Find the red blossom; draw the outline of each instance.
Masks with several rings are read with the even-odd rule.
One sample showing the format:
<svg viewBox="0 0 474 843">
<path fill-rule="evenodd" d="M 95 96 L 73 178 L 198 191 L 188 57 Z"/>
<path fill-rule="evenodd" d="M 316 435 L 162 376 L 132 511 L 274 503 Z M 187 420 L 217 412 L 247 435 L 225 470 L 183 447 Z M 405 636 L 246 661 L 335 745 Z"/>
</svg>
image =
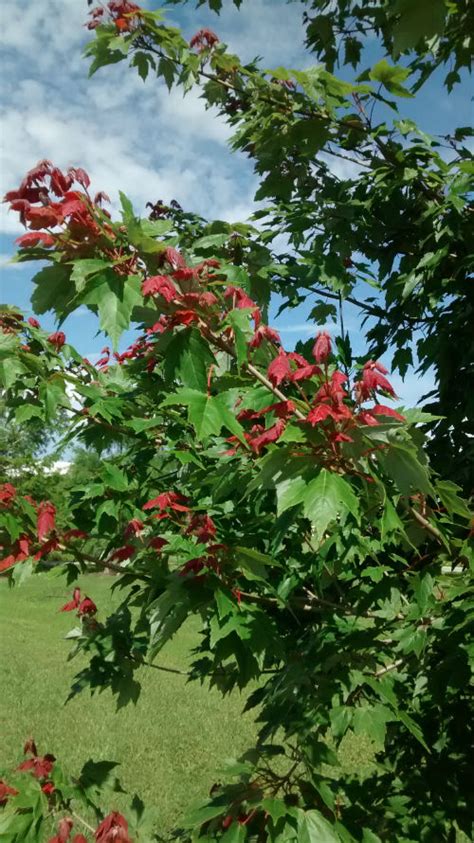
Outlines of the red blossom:
<svg viewBox="0 0 474 843">
<path fill-rule="evenodd" d="M 38 320 L 37 319 L 33 317 L 29 317 L 27 321 L 30 326 L 34 328 L 40 328 L 40 324 Z"/>
<path fill-rule="evenodd" d="M 65 343 L 66 339 L 64 332 L 58 331 L 51 334 L 48 338 L 49 343 L 55 346 L 56 351 L 59 351 Z"/>
<path fill-rule="evenodd" d="M 368 361 L 363 367 L 361 380 L 355 384 L 355 388 L 357 396 L 360 401 L 366 400 L 374 396 L 375 392 L 379 390 L 385 392 L 395 399 L 396 395 L 391 385 L 384 375 L 388 373 L 384 366 L 377 361 Z"/>
<path fill-rule="evenodd" d="M 0 504 L 7 508 L 11 503 L 14 499 L 17 493 L 16 489 L 13 485 L 9 483 L 4 484 L 0 485 Z"/>
<path fill-rule="evenodd" d="M 55 792 L 56 788 L 52 782 L 49 781 L 44 783 L 41 787 L 42 792 L 46 795 L 51 795 Z"/>
<path fill-rule="evenodd" d="M 80 603 L 81 596 L 81 592 L 79 588 L 75 588 L 73 594 L 73 599 L 61 607 L 60 611 L 65 612 L 73 611 L 79 607 Z"/>
<path fill-rule="evenodd" d="M 330 417 L 337 421 L 339 417 L 338 411 L 326 404 L 321 404 L 311 409 L 306 419 L 313 427 L 320 422 Z"/>
<path fill-rule="evenodd" d="M 233 298 L 233 306 L 239 309 L 250 308 L 258 310 L 256 303 L 252 300 L 242 288 L 234 286 L 228 286 L 224 293 L 224 298 Z"/>
<path fill-rule="evenodd" d="M 268 326 L 263 324 L 258 327 L 249 343 L 250 348 L 258 348 L 264 339 L 275 344 L 281 344 L 280 336 L 277 331 Z"/>
<path fill-rule="evenodd" d="M 178 281 L 189 281 L 196 277 L 197 273 L 195 268 L 185 267 L 181 267 L 173 272 L 173 277 Z"/>
<path fill-rule="evenodd" d="M 119 812 L 112 812 L 102 821 L 96 830 L 95 835 L 95 839 L 96 843 L 132 843 L 128 833 L 128 824 L 125 818 Z"/>
<path fill-rule="evenodd" d="M 37 524 L 37 535 L 39 541 L 43 541 L 46 536 L 55 529 L 55 523 L 56 507 L 49 501 L 42 501 L 38 507 Z"/>
<path fill-rule="evenodd" d="M 112 554 L 111 559 L 120 561 L 124 561 L 130 558 L 135 552 L 135 548 L 130 545 L 126 545 L 119 548 Z"/>
<path fill-rule="evenodd" d="M 249 444 L 256 453 L 259 454 L 263 447 L 278 440 L 284 431 L 285 427 L 285 422 L 283 419 L 279 419 L 274 425 L 255 436 L 248 439 Z"/>
<path fill-rule="evenodd" d="M 134 535 L 138 535 L 144 530 L 144 524 L 139 518 L 135 518 L 130 520 L 126 527 L 124 531 L 125 536 Z"/>
<path fill-rule="evenodd" d="M 145 280 L 142 285 L 142 295 L 147 296 L 156 294 L 160 295 L 169 303 L 178 296 L 178 291 L 169 277 L 162 275 L 152 276 Z"/>
<path fill-rule="evenodd" d="M 90 179 L 88 175 L 84 169 L 80 168 L 72 168 L 72 167 L 68 169 L 68 174 L 72 179 L 74 181 L 78 182 L 83 188 L 87 189 L 90 185 Z"/>
<path fill-rule="evenodd" d="M 172 492 L 167 492 L 159 495 L 155 498 L 148 501 L 142 508 L 145 511 L 150 509 L 157 508 L 161 510 L 170 509 L 177 511 L 186 512 L 190 510 L 185 504 L 188 499 L 178 493 Z"/>
<path fill-rule="evenodd" d="M 206 543 L 212 540 L 216 534 L 216 527 L 212 519 L 206 514 L 195 514 L 191 519 L 189 526 L 186 532 L 194 534 L 200 542 Z"/>
<path fill-rule="evenodd" d="M 161 265 L 166 262 L 171 266 L 173 270 L 185 267 L 186 265 L 185 261 L 181 254 L 175 249 L 172 247 L 167 247 L 164 251 L 158 255 L 158 261 Z"/>
<path fill-rule="evenodd" d="M 15 242 L 22 248 L 38 245 L 40 243 L 46 247 L 53 246 L 55 241 L 53 236 L 45 232 L 38 231 L 36 232 L 29 232 L 17 238 Z"/>
<path fill-rule="evenodd" d="M 68 175 L 64 175 L 58 167 L 54 167 L 50 174 L 50 185 L 51 189 L 56 196 L 61 197 L 71 188 L 73 181 L 72 175 L 69 172 Z"/>
<path fill-rule="evenodd" d="M 271 362 L 268 368 L 268 377 L 274 386 L 278 386 L 280 383 L 291 375 L 291 371 L 290 362 L 288 357 L 283 349 L 280 349 L 278 356 Z"/>
<path fill-rule="evenodd" d="M 78 608 L 78 616 L 81 617 L 87 615 L 92 615 L 97 613 L 97 607 L 95 603 L 90 598 L 86 596 L 81 602 Z"/>
<path fill-rule="evenodd" d="M 24 772 L 31 772 L 33 776 L 39 779 L 46 778 L 50 775 L 53 769 L 55 760 L 56 760 L 54 756 L 50 754 L 46 754 L 45 756 L 36 756 L 21 763 L 17 769 Z"/>
<path fill-rule="evenodd" d="M 0 807 L 4 807 L 6 804 L 9 796 L 14 796 L 18 795 L 19 791 L 14 788 L 10 787 L 4 780 L 0 779 Z"/>
<path fill-rule="evenodd" d="M 29 738 L 25 743 L 23 749 L 23 753 L 26 754 L 31 754 L 35 756 L 37 756 L 37 749 L 36 744 L 33 738 Z"/>
<path fill-rule="evenodd" d="M 210 48 L 215 44 L 219 42 L 218 36 L 211 30 L 207 28 L 202 28 L 191 38 L 190 43 L 191 48 L 197 47 L 199 51 Z"/>
<path fill-rule="evenodd" d="M 326 332 L 320 332 L 317 336 L 312 352 L 315 359 L 316 363 L 325 363 L 330 355 L 331 353 L 331 336 Z"/>
</svg>

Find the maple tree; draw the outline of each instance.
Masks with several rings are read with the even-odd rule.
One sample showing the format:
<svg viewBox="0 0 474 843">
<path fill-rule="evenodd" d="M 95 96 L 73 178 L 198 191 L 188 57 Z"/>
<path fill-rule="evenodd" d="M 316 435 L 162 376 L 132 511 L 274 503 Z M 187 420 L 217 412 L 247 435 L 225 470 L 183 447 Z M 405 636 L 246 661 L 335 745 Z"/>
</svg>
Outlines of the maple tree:
<svg viewBox="0 0 474 843">
<path fill-rule="evenodd" d="M 139 699 L 137 671 L 155 657 L 190 615 L 199 616 L 201 627 L 189 677 L 229 692 L 250 687 L 245 708 L 255 710 L 260 729 L 256 747 L 227 768 L 225 780 L 210 786 L 209 800 L 194 808 L 172 839 L 322 843 L 454 840 L 457 828 L 471 834 L 469 751 L 472 735 L 472 648 L 472 520 L 462 489 L 471 491 L 472 449 L 466 418 L 473 391 L 452 382 L 453 364 L 467 377 L 471 340 L 467 327 L 472 293 L 466 287 L 469 219 L 467 129 L 449 136 L 455 155 L 448 163 L 411 121 L 372 122 L 372 105 L 397 106 L 387 97 L 407 97 L 452 50 L 459 71 L 469 47 L 456 37 L 456 15 L 470 12 L 439 0 L 436 24 L 418 25 L 416 41 L 406 36 L 415 25 L 405 3 L 394 18 L 384 4 L 376 17 L 368 4 L 306 2 L 307 42 L 327 63 L 302 71 L 243 65 L 208 28 L 187 39 L 162 16 L 125 0 L 113 0 L 89 11 L 91 72 L 128 58 L 144 80 L 153 70 L 169 85 L 200 86 L 208 105 L 216 105 L 234 127 L 233 146 L 252 156 L 260 180 L 261 226 L 208 222 L 174 204 L 152 203 L 150 218 L 141 217 L 122 193 L 120 220 L 107 211 L 108 195 L 92 191 L 88 174 L 78 166 L 64 172 L 49 160 L 40 161 L 5 198 L 27 229 L 18 240 L 18 260 L 47 262 L 34 278 L 34 312 L 54 311 L 59 329 L 49 334 L 13 307 L 3 310 L 0 339 L 4 391 L 11 416 L 25 426 L 67 414 L 69 440 L 104 454 L 92 482 L 78 483 L 69 494 L 68 525 L 59 524 L 53 501 L 34 499 L 6 481 L 0 489 L 1 571 L 14 581 L 42 568 L 51 553 L 64 553 L 63 572 L 75 586 L 71 599 L 57 610 L 77 613 L 78 625 L 69 636 L 89 662 L 75 677 L 71 692 L 111 690 L 120 706 Z M 161 832 L 152 813 L 134 798 L 127 815 L 101 812 L 100 793 L 115 765 L 87 763 L 77 779 L 68 780 L 52 753 L 40 756 L 32 739 L 25 746 L 26 759 L 0 786 L 0 830 L 7 841 L 42 840 L 51 815 L 58 821 L 54 841 L 150 840 Z M 367 333 L 367 354 L 355 358 L 344 328 L 334 341 L 326 329 L 289 351 L 268 322 L 268 304 L 274 292 L 290 307 L 316 295 L 312 318 L 322 326 L 349 301 L 376 320 Z M 413 330 L 422 323 L 428 332 L 417 343 L 421 368 L 436 367 L 436 414 L 399 407 L 381 352 L 394 347 L 394 366 L 406 372 Z M 367 27 L 379 34 L 387 55 L 411 54 L 409 68 L 381 60 L 351 84 L 333 76 L 340 30 L 346 40 L 346 60 L 357 67 Z M 110 343 L 94 366 L 70 345 L 60 325 L 79 306 L 91 309 Z M 105 569 L 115 572 L 124 599 L 109 617 L 80 588 L 80 574 Z M 336 749 L 348 729 L 374 739 L 376 763 L 354 775 L 340 769 Z M 355 157 L 360 173 L 342 182 L 326 164 L 327 155 Z M 271 243 L 280 231 L 288 235 L 288 254 L 274 254 Z M 120 337 L 132 323 L 138 331 L 129 349 L 119 351 Z M 378 290 L 373 299 L 355 289 L 364 279 Z M 347 35 L 345 22 L 354 11 L 356 35 Z M 79 805 L 96 814 L 95 826 L 80 814 Z M 457 354 L 445 354 L 455 332 Z"/>
</svg>

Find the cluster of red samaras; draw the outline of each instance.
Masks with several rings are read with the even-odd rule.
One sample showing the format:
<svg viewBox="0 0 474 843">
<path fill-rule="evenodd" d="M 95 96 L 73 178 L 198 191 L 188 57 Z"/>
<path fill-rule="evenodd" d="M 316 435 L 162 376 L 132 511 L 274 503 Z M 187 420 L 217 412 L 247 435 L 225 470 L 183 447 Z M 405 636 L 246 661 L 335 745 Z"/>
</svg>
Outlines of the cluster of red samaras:
<svg viewBox="0 0 474 843">
<path fill-rule="evenodd" d="M 48 798 L 51 808 L 54 804 L 56 789 L 50 778 L 54 768 L 55 756 L 48 754 L 39 757 L 35 741 L 31 738 L 25 743 L 23 752 L 28 758 L 19 765 L 18 770 L 31 773 L 39 782 L 43 792 Z M 118 812 L 111 812 L 99 825 L 94 833 L 94 843 L 132 843 L 128 830 L 128 824 L 125 818 Z M 59 821 L 56 835 L 49 839 L 47 843 L 87 843 L 86 837 L 80 833 L 70 836 L 75 822 L 69 817 L 65 817 Z M 15 788 L 10 787 L 5 781 L 0 780 L 0 807 L 4 807 L 9 798 L 18 796 L 20 792 Z M 61 804 L 56 804 L 56 808 L 61 808 Z"/>
<path fill-rule="evenodd" d="M 43 501 L 38 504 L 35 500 L 28 495 L 23 495 L 22 499 L 36 510 L 36 535 L 23 534 L 19 536 L 10 548 L 7 556 L 0 560 L 0 572 L 9 569 L 18 563 L 30 558 L 37 562 L 49 553 L 57 549 L 63 544 L 75 539 L 88 537 L 83 531 L 75 529 L 68 530 L 60 535 L 57 531 L 55 522 L 56 510 L 54 504 L 49 501 Z M 17 496 L 17 490 L 11 483 L 5 483 L 0 486 L 0 510 L 10 508 Z"/>
</svg>

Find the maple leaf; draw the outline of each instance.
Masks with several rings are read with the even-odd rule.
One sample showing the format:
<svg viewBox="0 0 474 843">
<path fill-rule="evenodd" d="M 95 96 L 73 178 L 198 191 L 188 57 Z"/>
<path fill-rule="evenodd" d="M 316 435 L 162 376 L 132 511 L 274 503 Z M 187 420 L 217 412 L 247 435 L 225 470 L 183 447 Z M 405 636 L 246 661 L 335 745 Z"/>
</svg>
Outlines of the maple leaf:
<svg viewBox="0 0 474 843">
<path fill-rule="evenodd" d="M 49 533 L 55 529 L 55 523 L 56 507 L 49 501 L 44 501 L 39 504 L 37 519 L 37 532 L 38 540 L 42 541 Z"/>
<path fill-rule="evenodd" d="M 382 415 L 392 417 L 402 422 L 406 421 L 405 417 L 399 413 L 395 410 L 384 405 L 377 405 L 372 408 L 368 411 L 374 415 Z"/>
<path fill-rule="evenodd" d="M 30 229 L 35 230 L 39 230 L 43 228 L 51 228 L 56 226 L 61 220 L 61 216 L 55 208 L 51 205 L 37 208 L 31 207 L 24 212 L 29 225 Z"/>
<path fill-rule="evenodd" d="M 38 231 L 36 232 L 29 232 L 17 238 L 15 242 L 21 247 L 37 246 L 40 242 L 45 247 L 53 246 L 55 241 L 53 236 L 45 232 Z"/>
<path fill-rule="evenodd" d="M 284 350 L 280 349 L 278 356 L 270 363 L 267 373 L 269 378 L 273 385 L 278 386 L 284 379 L 288 378 L 291 374 L 290 362 Z"/>
<path fill-rule="evenodd" d="M 178 296 L 178 291 L 169 277 L 162 275 L 152 276 L 145 280 L 142 285 L 142 294 L 145 296 L 159 294 L 169 303 Z"/>
</svg>

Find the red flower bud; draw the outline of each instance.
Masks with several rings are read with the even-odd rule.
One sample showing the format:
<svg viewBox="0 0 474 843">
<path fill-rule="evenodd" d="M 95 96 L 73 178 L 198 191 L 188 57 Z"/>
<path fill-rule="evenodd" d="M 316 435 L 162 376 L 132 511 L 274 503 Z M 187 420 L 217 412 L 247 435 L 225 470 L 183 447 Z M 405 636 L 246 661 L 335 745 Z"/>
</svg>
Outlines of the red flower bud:
<svg viewBox="0 0 474 843">
<path fill-rule="evenodd" d="M 63 331 L 58 331 L 51 334 L 48 338 L 48 342 L 55 346 L 57 352 L 65 343 L 66 337 Z"/>
<path fill-rule="evenodd" d="M 325 363 L 331 353 L 331 336 L 326 332 L 320 332 L 318 335 L 312 352 L 315 359 L 316 363 Z"/>
</svg>

